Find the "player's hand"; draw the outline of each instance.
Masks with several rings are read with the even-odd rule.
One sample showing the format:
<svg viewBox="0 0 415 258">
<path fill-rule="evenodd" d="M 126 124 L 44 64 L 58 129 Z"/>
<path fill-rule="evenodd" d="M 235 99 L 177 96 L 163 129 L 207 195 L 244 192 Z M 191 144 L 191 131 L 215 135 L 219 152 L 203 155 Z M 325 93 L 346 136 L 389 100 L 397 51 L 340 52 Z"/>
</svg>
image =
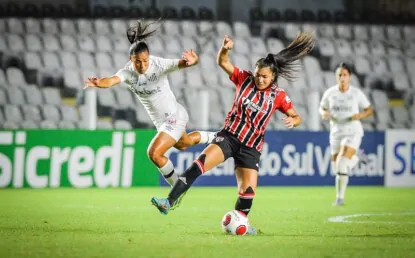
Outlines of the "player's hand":
<svg viewBox="0 0 415 258">
<path fill-rule="evenodd" d="M 198 55 L 192 49 L 190 50 L 184 51 L 182 55 L 182 59 L 186 61 L 186 65 L 189 66 L 196 65 L 199 59 Z"/>
<path fill-rule="evenodd" d="M 91 77 L 88 77 L 88 79 L 84 81 L 85 84 L 83 89 L 86 89 L 90 87 L 97 87 L 99 79 L 95 76 Z"/>
<path fill-rule="evenodd" d="M 351 120 L 360 120 L 361 118 L 361 117 L 360 113 L 355 113 L 357 114 L 352 115 Z"/>
<path fill-rule="evenodd" d="M 323 111 L 321 115 L 323 120 L 329 120 L 333 118 L 331 117 L 329 112 L 327 111 Z"/>
<path fill-rule="evenodd" d="M 225 35 L 223 42 L 222 48 L 223 47 L 224 49 L 231 50 L 233 48 L 234 44 L 233 40 L 231 39 L 229 35 Z"/>
<path fill-rule="evenodd" d="M 288 128 L 294 128 L 295 126 L 295 118 L 288 116 L 281 119 L 284 121 L 284 125 Z"/>
</svg>

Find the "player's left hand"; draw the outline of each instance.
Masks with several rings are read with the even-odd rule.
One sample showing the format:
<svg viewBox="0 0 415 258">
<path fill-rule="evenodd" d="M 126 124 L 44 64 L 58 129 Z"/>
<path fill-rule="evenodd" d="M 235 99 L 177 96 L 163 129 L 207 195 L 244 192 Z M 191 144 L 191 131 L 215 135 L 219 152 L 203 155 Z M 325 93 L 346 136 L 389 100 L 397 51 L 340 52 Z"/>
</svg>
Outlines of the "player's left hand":
<svg viewBox="0 0 415 258">
<path fill-rule="evenodd" d="M 199 59 L 198 55 L 191 49 L 192 50 L 187 50 L 183 52 L 182 57 L 184 61 L 185 59 L 187 67 L 188 66 L 196 65 Z"/>
<path fill-rule="evenodd" d="M 295 126 L 295 122 L 294 120 L 295 118 L 288 116 L 281 119 L 284 121 L 284 125 L 288 128 L 294 128 Z"/>
</svg>

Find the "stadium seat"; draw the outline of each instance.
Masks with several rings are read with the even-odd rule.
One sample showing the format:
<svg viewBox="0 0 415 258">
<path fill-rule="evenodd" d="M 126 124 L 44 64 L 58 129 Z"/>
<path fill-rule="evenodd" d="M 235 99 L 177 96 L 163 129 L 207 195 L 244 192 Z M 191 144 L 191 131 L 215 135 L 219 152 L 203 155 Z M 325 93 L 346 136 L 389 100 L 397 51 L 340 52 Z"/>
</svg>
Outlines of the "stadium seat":
<svg viewBox="0 0 415 258">
<path fill-rule="evenodd" d="M 57 34 L 59 33 L 58 24 L 56 21 L 56 20 L 49 18 L 45 18 L 41 20 L 41 23 L 43 28 L 43 32 L 46 34 Z"/>
<path fill-rule="evenodd" d="M 403 30 L 404 37 L 405 41 L 409 42 L 413 42 L 415 39 L 415 26 L 411 25 L 404 25 Z"/>
<path fill-rule="evenodd" d="M 60 93 L 58 89 L 57 88 L 53 88 L 49 87 L 48 88 L 44 88 L 42 89 L 43 99 L 44 99 L 46 104 L 51 105 L 60 105 L 61 103 L 62 102 Z"/>
<path fill-rule="evenodd" d="M 286 23 L 285 26 L 283 24 L 284 35 L 285 33 L 285 38 L 289 40 L 290 41 L 292 40 L 300 33 L 301 29 L 300 25 L 295 23 Z"/>
<path fill-rule="evenodd" d="M 40 38 L 42 38 L 43 42 L 44 49 L 47 51 L 60 51 L 62 50 L 59 42 L 58 39 L 55 35 L 44 35 Z"/>
<path fill-rule="evenodd" d="M 72 70 L 66 69 L 64 72 L 64 96 L 74 96 L 78 90 L 82 89 L 83 85 L 83 77 L 82 79 L 78 70 Z"/>
<path fill-rule="evenodd" d="M 260 37 L 251 37 L 250 40 L 250 48 L 252 52 L 253 55 L 257 54 L 265 56 L 267 52 L 267 47 L 265 44 L 264 40 Z"/>
<path fill-rule="evenodd" d="M 80 19 L 75 20 L 75 23 L 78 30 L 78 33 L 82 35 L 91 35 L 95 33 L 91 20 L 87 20 L 87 19 L 82 18 Z"/>
<path fill-rule="evenodd" d="M 343 39 L 338 39 L 333 43 L 335 43 L 337 51 L 337 52 L 340 56 L 345 57 L 351 56 L 353 55 L 353 51 L 351 46 L 349 42 L 347 40 Z"/>
<path fill-rule="evenodd" d="M 168 53 L 177 55 L 177 59 L 178 58 L 180 57 L 183 50 L 180 40 L 176 37 L 172 36 L 164 36 L 163 38 L 165 49 L 164 51 L 167 51 Z"/>
<path fill-rule="evenodd" d="M 61 33 L 64 34 L 71 35 L 75 35 L 77 34 L 77 30 L 75 25 L 74 20 L 69 19 L 65 18 L 63 19 L 59 19 L 58 21 Z"/>
<path fill-rule="evenodd" d="M 394 73 L 393 74 L 393 83 L 395 87 L 395 89 L 403 91 L 408 90 L 411 88 L 410 82 L 408 77 L 406 73 L 398 72 Z"/>
<path fill-rule="evenodd" d="M 112 33 L 112 31 L 108 20 L 102 19 L 96 19 L 92 21 L 94 22 L 93 23 L 94 29 L 96 35 L 103 35 L 110 36 Z"/>
<path fill-rule="evenodd" d="M 129 122 L 125 120 L 116 120 L 114 123 L 114 129 L 119 130 L 129 130 L 133 129 L 133 128 L 130 122 Z"/>
<path fill-rule="evenodd" d="M 118 36 L 113 38 L 112 44 L 114 47 L 113 52 L 114 50 L 117 51 L 127 53 L 128 50 L 130 46 L 130 44 L 127 38 L 123 35 L 124 36 Z M 151 45 L 152 47 L 151 43 L 149 47 L 150 49 L 151 52 Z"/>
<path fill-rule="evenodd" d="M 23 92 L 20 88 L 14 87 L 10 87 L 6 89 L 7 96 L 8 94 L 9 103 L 15 105 L 21 105 L 26 103 L 26 98 L 25 100 Z"/>
<path fill-rule="evenodd" d="M 44 129 L 56 129 L 58 128 L 55 122 L 48 120 L 44 120 L 39 123 L 39 128 Z"/>
<path fill-rule="evenodd" d="M 180 12 L 180 16 L 182 20 L 194 20 L 196 19 L 196 15 L 195 11 L 192 8 L 186 6 L 182 7 L 182 8 Z"/>
<path fill-rule="evenodd" d="M 141 104 L 137 104 L 136 107 L 136 119 L 138 122 L 140 126 L 140 127 L 149 128 L 153 127 L 153 123 L 143 106 Z"/>
<path fill-rule="evenodd" d="M 308 90 L 309 86 L 308 87 L 308 83 L 306 79 L 305 74 L 301 74 L 292 82 L 292 86 L 294 89 L 303 90 Z"/>
<path fill-rule="evenodd" d="M 95 54 L 95 58 L 97 66 L 100 69 L 110 69 L 114 67 L 114 64 L 109 54 L 107 53 L 101 52 L 99 52 Z"/>
<path fill-rule="evenodd" d="M 26 50 L 31 51 L 41 51 L 43 50 L 43 46 L 41 41 L 39 37 L 33 34 L 28 34 L 24 37 L 26 48 Z"/>
<path fill-rule="evenodd" d="M 35 121 L 37 122 L 42 120 L 42 117 L 40 112 L 37 106 L 33 105 L 21 105 L 21 110 L 25 121 L 26 120 Z"/>
<path fill-rule="evenodd" d="M 184 20 L 179 23 L 179 25 L 181 28 L 182 35 L 190 37 L 195 37 L 193 36 L 198 35 L 197 26 L 196 22 L 194 21 L 190 21 Z"/>
<path fill-rule="evenodd" d="M 235 53 L 246 55 L 250 54 L 251 51 L 250 46 L 250 45 L 247 39 L 241 38 L 234 38 L 235 45 L 234 48 Z"/>
<path fill-rule="evenodd" d="M 369 43 L 372 57 L 373 56 L 385 56 L 386 54 L 385 46 L 379 41 L 373 40 Z"/>
<path fill-rule="evenodd" d="M 113 107 L 116 107 L 116 102 L 115 97 L 113 91 L 107 89 L 105 90 L 101 90 L 97 92 L 98 116 L 110 116 L 110 113 Z"/>
<path fill-rule="evenodd" d="M 5 121 L 2 125 L 3 129 L 7 129 L 10 130 L 19 129 L 19 126 L 17 122 L 7 121 Z"/>
<path fill-rule="evenodd" d="M 113 124 L 112 126 L 111 122 L 103 120 L 98 120 L 97 123 L 97 129 L 104 130 L 112 130 L 113 128 Z"/>
<path fill-rule="evenodd" d="M 171 20 L 167 20 L 163 22 L 162 25 L 164 31 L 163 35 L 178 36 L 182 35 L 181 34 L 180 28 L 179 26 L 179 22 L 177 21 Z"/>
<path fill-rule="evenodd" d="M 367 41 L 370 39 L 367 26 L 365 25 L 354 25 L 353 27 L 354 37 L 356 40 Z"/>
<path fill-rule="evenodd" d="M 381 58 L 377 58 L 375 57 L 370 61 L 372 61 L 373 71 L 374 72 L 377 74 L 384 74 L 389 72 L 389 70 L 386 63 L 385 59 Z"/>
<path fill-rule="evenodd" d="M 281 12 L 275 8 L 269 8 L 267 11 L 266 16 L 265 14 L 265 19 L 270 22 L 280 21 L 282 18 Z"/>
<path fill-rule="evenodd" d="M 79 51 L 79 47 L 76 40 L 75 41 L 75 37 L 71 35 L 61 35 L 60 38 L 61 45 L 63 50 L 66 51 L 70 51 L 74 52 Z"/>
<path fill-rule="evenodd" d="M 333 25 L 329 24 L 320 24 L 318 28 L 318 35 L 324 38 L 331 39 L 335 38 L 335 30 Z"/>
<path fill-rule="evenodd" d="M 39 126 L 38 125 L 36 122 L 30 120 L 27 120 L 20 122 L 20 126 L 19 127 L 23 129 L 38 129 Z"/>
<path fill-rule="evenodd" d="M 42 60 L 38 53 L 34 52 L 24 52 L 23 54 L 23 58 L 25 65 L 27 69 L 32 69 L 36 70 L 41 68 L 44 67 Z"/>
<path fill-rule="evenodd" d="M 381 25 L 371 25 L 369 28 L 370 33 L 371 37 L 372 40 L 383 41 L 386 39 L 384 27 Z"/>
<path fill-rule="evenodd" d="M 25 31 L 30 34 L 40 34 L 41 32 L 41 27 L 40 23 L 38 19 L 30 18 L 31 17 L 24 19 L 23 22 L 25 27 Z"/>
<path fill-rule="evenodd" d="M 351 40 L 353 38 L 352 29 L 350 25 L 342 24 L 338 24 L 336 27 L 336 31 L 337 37 L 342 39 Z"/>
<path fill-rule="evenodd" d="M 6 20 L 7 28 L 10 33 L 15 34 L 24 34 L 25 32 L 24 24 L 23 23 L 21 19 L 17 18 L 9 18 L 7 19 Z"/>
<path fill-rule="evenodd" d="M 63 120 L 58 122 L 58 127 L 61 129 L 68 129 L 70 130 L 77 129 L 77 127 L 75 121 L 69 121 Z"/>
<path fill-rule="evenodd" d="M 92 54 L 88 52 L 77 52 L 76 54 L 78 58 L 79 63 L 79 68 L 86 69 L 94 69 L 96 66 L 94 58 Z"/>
<path fill-rule="evenodd" d="M 326 88 L 330 87 L 337 84 L 335 75 L 332 71 L 325 71 L 327 72 L 323 72 L 324 81 L 325 81 Z"/>
<path fill-rule="evenodd" d="M 24 91 L 23 91 L 26 97 L 27 103 L 33 105 L 41 105 L 44 103 L 43 100 L 42 94 L 38 87 L 36 86 L 28 86 L 30 87 L 26 87 Z"/>
<path fill-rule="evenodd" d="M 95 39 L 88 35 L 83 35 L 78 37 L 77 38 L 79 48 L 81 51 L 90 52 L 94 52 L 95 50 L 95 43 L 94 45 Z"/>
<path fill-rule="evenodd" d="M 134 98 L 135 98 L 132 92 L 129 92 L 131 91 L 127 89 L 122 87 L 116 87 L 113 92 L 114 92 L 115 97 L 116 101 L 116 106 L 126 109 L 129 108 L 134 109 L 135 107 L 135 103 Z"/>
<path fill-rule="evenodd" d="M 394 25 L 389 25 L 387 26 L 386 27 L 386 32 L 387 38 L 388 40 L 393 42 L 395 41 L 399 41 L 403 39 L 403 36 L 401 32 L 403 27 Z"/>
<path fill-rule="evenodd" d="M 233 24 L 233 28 L 234 34 L 232 34 L 236 37 L 241 38 L 250 38 L 251 36 L 251 32 L 247 24 L 243 22 L 237 21 L 236 20 Z"/>
<path fill-rule="evenodd" d="M 235 53 L 234 56 L 234 65 L 238 66 L 241 69 L 247 70 L 251 70 L 252 65 L 249 60 L 246 56 L 247 55 L 239 54 Z"/>
<path fill-rule="evenodd" d="M 67 51 L 61 51 L 60 53 L 59 51 L 60 58 L 62 65 L 65 69 L 68 69 L 79 68 L 77 58 L 74 54 L 74 53 Z"/>
<path fill-rule="evenodd" d="M 408 111 L 405 107 L 401 106 L 396 106 L 391 108 L 392 117 L 393 117 L 395 123 L 402 124 L 408 123 L 411 120 L 410 115 Z"/>
<path fill-rule="evenodd" d="M 0 37 L 0 51 L 3 52 L 7 52 L 8 50 L 8 45 L 6 41 L 6 38 L 4 37 Z"/>
<path fill-rule="evenodd" d="M 79 115 L 74 107 L 66 105 L 61 105 L 60 108 L 61 113 L 62 117 L 62 121 L 63 120 L 74 122 L 77 122 L 79 119 Z"/>
<path fill-rule="evenodd" d="M 191 87 L 195 88 L 204 86 L 204 82 L 203 82 L 200 69 L 196 66 L 185 70 L 185 73 L 187 84 Z"/>
<path fill-rule="evenodd" d="M 60 69 L 62 66 L 60 62 L 58 57 L 55 52 L 43 52 L 42 56 L 43 58 L 43 62 L 45 67 L 51 69 Z"/>
<path fill-rule="evenodd" d="M 352 42 L 353 52 L 358 56 L 368 56 L 369 54 L 369 47 L 367 43 L 363 41 L 359 40 L 358 41 L 354 41 Z"/>
<path fill-rule="evenodd" d="M 8 46 L 8 49 L 15 52 L 21 52 L 25 51 L 25 45 L 23 40 L 21 36 L 16 34 L 7 34 L 6 37 L 7 42 Z"/>
<path fill-rule="evenodd" d="M 18 105 L 4 105 L 3 108 L 4 113 L 6 120 L 6 121 L 15 122 L 19 122 L 23 120 L 23 117 Z"/>
<path fill-rule="evenodd" d="M 127 24 L 124 20 L 118 19 L 112 19 L 108 22 L 110 22 L 110 27 L 114 35 L 115 35 L 119 36 L 117 35 L 124 36 L 125 38 L 125 34 L 129 24 Z"/>
<path fill-rule="evenodd" d="M 366 57 L 361 56 L 354 59 L 354 65 L 356 72 L 360 75 L 365 75 L 371 73 L 372 71 L 371 63 L 369 61 Z"/>
</svg>

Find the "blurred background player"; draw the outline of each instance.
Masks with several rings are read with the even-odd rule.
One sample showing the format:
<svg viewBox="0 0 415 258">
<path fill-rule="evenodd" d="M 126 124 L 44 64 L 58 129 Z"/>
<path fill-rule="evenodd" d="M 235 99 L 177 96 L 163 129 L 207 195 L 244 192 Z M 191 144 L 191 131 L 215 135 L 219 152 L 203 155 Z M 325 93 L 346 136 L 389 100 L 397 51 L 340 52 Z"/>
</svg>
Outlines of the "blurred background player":
<svg viewBox="0 0 415 258">
<path fill-rule="evenodd" d="M 227 115 L 224 126 L 213 141 L 201 154 L 177 181 L 169 193 L 168 198 L 162 199 L 152 198 L 152 202 L 162 214 L 166 214 L 175 203 L 191 186 L 196 179 L 205 172 L 220 164 L 232 156 L 235 162 L 235 172 L 238 188 L 238 196 L 235 209 L 247 215 L 250 211 L 255 194 L 257 185 L 260 156 L 264 141 L 264 136 L 267 125 L 273 113 L 278 110 L 286 115 L 283 120 L 286 127 L 291 128 L 298 126 L 301 122 L 301 117 L 295 110 L 291 101 L 284 90 L 278 87 L 277 81 L 280 76 L 288 80 L 293 80 L 297 60 L 308 54 L 314 46 L 314 39 L 312 35 L 307 33 L 300 33 L 289 46 L 275 55 L 270 53 L 264 58 L 259 59 L 256 63 L 254 73 L 240 69 L 231 63 L 228 56 L 229 51 L 233 48 L 234 42 L 229 36 L 225 36 L 217 57 L 217 63 L 225 72 L 236 87 L 236 91 L 232 109 Z M 256 234 L 255 228 L 250 227 L 247 234 Z"/>
<path fill-rule="evenodd" d="M 365 118 L 373 114 L 373 110 L 369 101 L 363 92 L 359 89 L 350 85 L 351 75 L 351 69 L 344 63 L 340 63 L 336 70 L 337 85 L 335 85 L 326 90 L 321 100 L 320 107 L 320 114 L 324 120 L 330 120 L 330 143 L 332 159 L 332 168 L 336 176 L 335 182 L 336 192 L 336 200 L 334 205 L 344 205 L 345 194 L 348 183 L 350 170 L 357 165 L 359 159 L 356 155 L 361 143 L 364 131 L 360 120 Z M 359 110 L 363 110 L 361 113 Z"/>
<path fill-rule="evenodd" d="M 87 79 L 85 89 L 89 87 L 108 88 L 123 82 L 127 84 L 129 89 L 134 93 L 141 102 L 156 127 L 158 132 L 151 142 L 148 148 L 148 155 L 151 160 L 158 168 L 161 173 L 169 184 L 173 185 L 177 178 L 172 162 L 164 154 L 173 146 L 179 150 L 183 150 L 195 144 L 205 144 L 210 142 L 214 137 L 215 133 L 211 133 L 203 131 L 197 131 L 187 134 L 185 130 L 189 119 L 187 112 L 182 105 L 177 102 L 175 97 L 170 88 L 169 82 L 166 75 L 179 69 L 190 67 L 198 63 L 198 55 L 192 50 L 184 51 L 181 59 L 165 59 L 150 55 L 149 47 L 144 40 L 155 34 L 156 30 L 149 30 L 151 23 L 146 23 L 143 21 L 137 21 L 127 29 L 127 37 L 131 44 L 129 51 L 129 55 L 130 61 L 120 70 L 114 76 L 101 78 L 93 77 Z"/>
</svg>

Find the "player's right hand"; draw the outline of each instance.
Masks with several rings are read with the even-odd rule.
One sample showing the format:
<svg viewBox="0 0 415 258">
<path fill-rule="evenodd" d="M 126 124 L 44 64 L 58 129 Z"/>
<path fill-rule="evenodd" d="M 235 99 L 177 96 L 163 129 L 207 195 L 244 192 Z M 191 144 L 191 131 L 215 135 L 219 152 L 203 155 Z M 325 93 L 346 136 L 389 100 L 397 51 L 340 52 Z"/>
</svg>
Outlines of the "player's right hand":
<svg viewBox="0 0 415 258">
<path fill-rule="evenodd" d="M 321 114 L 323 120 L 329 120 L 334 118 L 332 117 L 331 117 L 329 112 L 327 111 L 323 111 Z"/>
<path fill-rule="evenodd" d="M 84 81 L 85 83 L 84 88 L 82 89 L 87 89 L 89 87 L 97 87 L 98 83 L 98 78 L 94 76 L 92 77 L 88 77 L 88 79 Z"/>
<path fill-rule="evenodd" d="M 225 35 L 223 42 L 222 48 L 223 47 L 224 49 L 231 50 L 233 47 L 234 43 L 232 39 L 231 39 L 229 35 Z"/>
</svg>

